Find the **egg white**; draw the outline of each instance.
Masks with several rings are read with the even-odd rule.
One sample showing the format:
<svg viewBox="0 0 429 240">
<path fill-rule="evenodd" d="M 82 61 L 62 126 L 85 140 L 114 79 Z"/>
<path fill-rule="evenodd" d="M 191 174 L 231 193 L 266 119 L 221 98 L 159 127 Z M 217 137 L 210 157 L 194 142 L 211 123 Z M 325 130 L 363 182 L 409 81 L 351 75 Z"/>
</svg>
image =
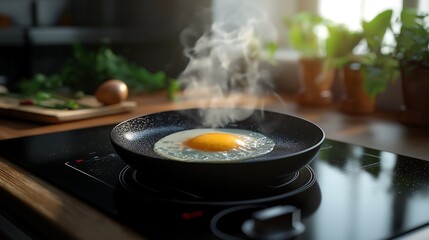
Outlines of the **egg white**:
<svg viewBox="0 0 429 240">
<path fill-rule="evenodd" d="M 260 156 L 268 153 L 272 151 L 275 145 L 274 141 L 270 139 L 262 134 L 242 129 L 233 129 L 221 128 L 217 129 L 205 128 L 200 129 L 194 129 L 177 132 L 164 137 L 154 144 L 154 151 L 160 156 L 169 159 L 190 162 L 196 162 L 200 161 L 209 162 L 235 161 L 247 159 Z M 234 149 L 227 151 L 211 152 L 195 149 L 188 147 L 184 144 L 187 140 L 206 133 L 227 133 L 238 136 L 243 140 L 245 144 L 236 149 Z"/>
</svg>

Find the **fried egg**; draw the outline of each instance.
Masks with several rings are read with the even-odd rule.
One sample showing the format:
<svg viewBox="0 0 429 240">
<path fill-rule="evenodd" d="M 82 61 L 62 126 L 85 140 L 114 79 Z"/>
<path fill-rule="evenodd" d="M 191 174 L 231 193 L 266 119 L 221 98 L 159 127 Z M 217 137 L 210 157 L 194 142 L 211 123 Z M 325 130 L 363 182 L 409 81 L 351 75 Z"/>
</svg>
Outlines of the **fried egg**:
<svg viewBox="0 0 429 240">
<path fill-rule="evenodd" d="M 204 161 L 216 162 L 223 161 L 237 161 L 260 156 L 268 153 L 272 151 L 275 145 L 274 141 L 263 135 L 263 134 L 241 129 L 229 129 L 225 128 L 215 129 L 204 128 L 202 129 L 193 129 L 177 132 L 164 137 L 154 144 L 154 150 L 159 156 L 170 159 L 189 162 Z"/>
</svg>

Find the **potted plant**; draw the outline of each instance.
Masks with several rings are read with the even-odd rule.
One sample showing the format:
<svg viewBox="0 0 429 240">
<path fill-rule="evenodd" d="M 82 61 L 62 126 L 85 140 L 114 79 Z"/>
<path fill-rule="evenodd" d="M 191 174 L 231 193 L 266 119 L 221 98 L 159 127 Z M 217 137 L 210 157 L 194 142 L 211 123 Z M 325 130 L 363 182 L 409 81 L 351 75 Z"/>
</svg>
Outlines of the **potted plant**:
<svg viewBox="0 0 429 240">
<path fill-rule="evenodd" d="M 352 75 L 348 76 L 350 72 L 345 70 L 350 69 L 350 63 L 355 57 L 353 54 L 353 50 L 358 44 L 362 38 L 362 33 L 359 31 L 350 31 L 345 25 L 339 24 L 333 24 L 331 23 L 328 27 L 328 37 L 326 41 L 326 54 L 328 61 L 328 66 L 339 70 L 340 80 L 343 80 L 345 92 L 348 93 L 345 95 L 349 96 L 354 93 L 355 89 L 357 89 L 354 82 L 355 82 L 354 78 L 350 79 Z M 348 81 L 344 81 L 344 76 L 348 77 Z"/>
<path fill-rule="evenodd" d="M 380 13 L 370 21 L 362 21 L 362 36 L 367 46 L 367 50 L 365 54 L 356 56 L 352 55 L 341 62 L 342 65 L 340 77 L 344 86 L 344 95 L 340 105 L 340 110 L 347 113 L 354 114 L 368 114 L 373 112 L 375 108 L 375 99 L 378 94 L 384 91 L 390 82 L 396 80 L 399 74 L 398 69 L 398 64 L 391 51 L 385 52 L 386 45 L 382 42 L 386 33 L 391 27 L 392 10 L 387 10 Z"/>
<path fill-rule="evenodd" d="M 399 33 L 395 34 L 396 44 L 394 52 L 395 58 L 399 61 L 404 102 L 404 109 L 401 115 L 401 120 L 406 123 L 414 124 L 424 126 L 429 126 L 429 37 L 429 17 L 428 13 L 422 14 L 413 9 L 404 9 L 401 13 L 400 20 L 402 25 L 400 29 Z"/>
<path fill-rule="evenodd" d="M 326 28 L 326 20 L 320 16 L 306 12 L 302 12 L 290 18 L 285 19 L 285 24 L 288 29 L 288 40 L 291 47 L 300 53 L 299 61 L 300 71 L 300 88 L 297 97 L 298 104 L 310 106 L 322 106 L 330 104 L 332 102 L 331 89 L 334 77 L 334 70 L 327 68 L 323 41 L 317 32 L 317 29 L 322 28 Z"/>
</svg>

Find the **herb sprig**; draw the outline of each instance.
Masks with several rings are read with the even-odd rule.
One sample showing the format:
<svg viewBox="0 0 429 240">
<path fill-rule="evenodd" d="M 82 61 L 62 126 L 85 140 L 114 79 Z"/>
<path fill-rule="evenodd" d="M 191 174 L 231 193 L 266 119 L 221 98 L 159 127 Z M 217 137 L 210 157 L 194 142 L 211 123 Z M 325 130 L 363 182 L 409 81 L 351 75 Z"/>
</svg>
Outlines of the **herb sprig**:
<svg viewBox="0 0 429 240">
<path fill-rule="evenodd" d="M 91 94 L 105 81 L 111 79 L 119 79 L 125 82 L 129 88 L 136 93 L 145 92 L 151 92 L 159 90 L 164 90 L 177 91 L 176 87 L 170 87 L 171 84 L 176 85 L 175 80 L 167 77 L 165 73 L 160 71 L 154 73 L 114 53 L 112 49 L 103 44 L 97 51 L 90 51 L 85 48 L 81 44 L 77 43 L 73 45 L 73 53 L 71 58 L 67 60 L 64 66 L 60 69 L 59 73 L 48 76 L 40 73 L 36 74 L 29 80 L 24 80 L 19 83 L 19 87 L 22 93 L 26 94 L 33 95 L 40 91 L 54 91 L 61 88 L 67 88 L 73 92 L 82 91 L 87 94 Z M 175 95 L 173 92 L 168 95 Z"/>
</svg>

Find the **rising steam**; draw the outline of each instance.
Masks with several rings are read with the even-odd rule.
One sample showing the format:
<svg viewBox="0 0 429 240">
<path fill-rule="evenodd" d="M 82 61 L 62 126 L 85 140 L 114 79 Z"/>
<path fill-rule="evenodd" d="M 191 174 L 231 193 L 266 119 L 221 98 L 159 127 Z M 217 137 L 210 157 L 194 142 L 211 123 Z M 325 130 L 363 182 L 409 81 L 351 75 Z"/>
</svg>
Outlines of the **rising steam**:
<svg viewBox="0 0 429 240">
<path fill-rule="evenodd" d="M 262 108 L 258 96 L 272 92 L 272 83 L 268 68 L 262 68 L 261 62 L 268 59 L 265 43 L 276 41 L 276 31 L 266 19 L 263 13 L 255 7 L 240 5 L 241 14 L 236 11 L 229 16 L 227 10 L 225 16 L 221 16 L 222 21 L 215 20 L 210 29 L 197 40 L 193 46 L 186 46 L 187 40 L 192 33 L 189 29 L 182 34 L 182 41 L 185 45 L 185 54 L 189 59 L 189 64 L 179 78 L 180 83 L 184 88 L 184 99 L 204 99 L 200 103 L 200 112 L 204 126 L 216 127 L 223 126 L 231 122 L 241 120 L 252 114 L 254 108 Z M 246 110 L 239 111 L 226 109 L 221 111 L 210 109 L 222 103 L 233 110 L 243 104 L 243 99 L 239 94 L 246 94 L 245 102 Z"/>
</svg>

